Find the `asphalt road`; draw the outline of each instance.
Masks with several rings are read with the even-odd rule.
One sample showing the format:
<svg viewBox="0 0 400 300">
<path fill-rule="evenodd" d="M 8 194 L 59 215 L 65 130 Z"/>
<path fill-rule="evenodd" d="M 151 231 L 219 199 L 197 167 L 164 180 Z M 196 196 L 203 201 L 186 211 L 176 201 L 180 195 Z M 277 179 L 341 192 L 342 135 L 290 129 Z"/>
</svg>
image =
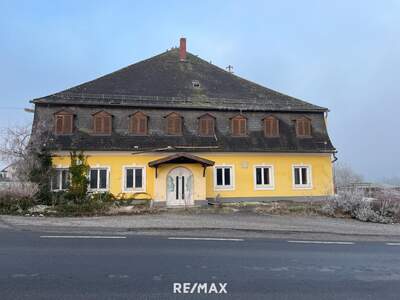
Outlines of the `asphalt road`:
<svg viewBox="0 0 400 300">
<path fill-rule="evenodd" d="M 165 236 L 118 236 L 112 235 L 93 237 L 67 238 L 65 233 L 59 237 L 46 233 L 0 229 L 0 299 L 198 299 L 400 299 L 400 245 L 389 245 L 384 242 L 360 242 L 336 244 L 327 244 L 268 239 L 210 240 L 193 240 L 171 239 Z M 225 284 L 226 294 L 205 294 L 203 289 L 200 294 L 173 294 L 173 283 L 207 283 L 209 293 L 212 282 L 216 284 L 217 290 L 223 292 L 218 283 Z"/>
</svg>

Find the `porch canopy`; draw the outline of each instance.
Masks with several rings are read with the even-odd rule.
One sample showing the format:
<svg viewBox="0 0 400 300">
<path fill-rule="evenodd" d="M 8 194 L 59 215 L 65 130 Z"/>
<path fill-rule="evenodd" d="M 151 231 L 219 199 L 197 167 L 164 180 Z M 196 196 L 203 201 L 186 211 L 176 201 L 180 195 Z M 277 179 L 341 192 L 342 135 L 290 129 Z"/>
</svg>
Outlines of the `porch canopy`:
<svg viewBox="0 0 400 300">
<path fill-rule="evenodd" d="M 149 167 L 152 167 L 156 169 L 156 173 L 155 174 L 157 178 L 157 171 L 158 167 L 164 164 L 180 164 L 197 163 L 202 165 L 203 167 L 203 176 L 205 176 L 205 171 L 207 167 L 212 166 L 216 163 L 215 162 L 207 159 L 201 158 L 201 157 L 186 153 L 178 153 L 168 156 L 152 161 L 148 163 Z"/>
</svg>

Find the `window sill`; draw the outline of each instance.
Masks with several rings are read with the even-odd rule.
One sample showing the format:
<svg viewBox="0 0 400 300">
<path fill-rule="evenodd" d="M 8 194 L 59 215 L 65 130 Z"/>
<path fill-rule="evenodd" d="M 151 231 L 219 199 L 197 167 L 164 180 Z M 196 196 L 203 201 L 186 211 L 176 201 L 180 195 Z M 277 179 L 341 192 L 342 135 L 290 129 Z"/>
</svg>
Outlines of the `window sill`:
<svg viewBox="0 0 400 300">
<path fill-rule="evenodd" d="M 308 185 L 294 185 L 292 188 L 296 190 L 309 190 L 313 188 L 312 186 Z"/>
<path fill-rule="evenodd" d="M 232 191 L 236 189 L 232 186 L 227 186 L 225 187 L 214 187 L 214 191 Z"/>
<path fill-rule="evenodd" d="M 256 186 L 255 189 L 256 191 L 271 190 L 275 190 L 275 186 Z"/>
<path fill-rule="evenodd" d="M 108 192 L 109 190 L 109 188 L 105 188 L 107 189 L 88 189 L 88 192 L 93 193 L 104 192 Z"/>
<path fill-rule="evenodd" d="M 132 194 L 140 192 L 146 192 L 146 189 L 142 188 L 143 189 L 128 189 L 130 190 L 123 189 L 122 191 L 123 193 L 127 193 Z"/>
</svg>

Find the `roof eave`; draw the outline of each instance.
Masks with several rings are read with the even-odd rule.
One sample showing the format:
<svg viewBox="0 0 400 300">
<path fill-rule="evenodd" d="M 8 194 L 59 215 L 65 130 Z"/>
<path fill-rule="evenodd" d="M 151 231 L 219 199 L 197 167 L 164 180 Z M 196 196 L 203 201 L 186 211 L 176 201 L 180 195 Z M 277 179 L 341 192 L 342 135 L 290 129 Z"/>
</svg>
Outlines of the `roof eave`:
<svg viewBox="0 0 400 300">
<path fill-rule="evenodd" d="M 131 103 L 127 102 L 121 103 L 114 103 L 94 102 L 90 103 L 86 102 L 70 101 L 53 101 L 50 99 L 42 98 L 38 98 L 30 101 L 30 103 L 37 104 L 45 104 L 59 106 L 84 106 L 88 107 L 93 106 L 116 107 L 126 107 L 128 106 L 144 108 L 169 108 L 172 106 L 167 104 L 164 105 L 151 103 L 152 104 L 142 103 Z M 272 112 L 329 112 L 330 110 L 324 107 L 312 108 L 251 108 L 253 107 L 246 108 L 232 107 L 224 106 L 226 107 L 206 106 L 184 106 L 176 104 L 172 107 L 187 110 L 199 110 L 216 111 L 214 110 L 223 111 L 249 111 Z"/>
</svg>

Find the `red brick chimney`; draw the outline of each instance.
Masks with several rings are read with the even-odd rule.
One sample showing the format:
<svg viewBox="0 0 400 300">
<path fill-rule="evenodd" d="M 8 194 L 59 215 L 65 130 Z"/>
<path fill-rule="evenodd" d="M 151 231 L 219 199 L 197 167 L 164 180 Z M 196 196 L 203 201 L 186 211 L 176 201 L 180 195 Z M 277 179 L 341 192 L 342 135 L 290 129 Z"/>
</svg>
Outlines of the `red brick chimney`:
<svg viewBox="0 0 400 300">
<path fill-rule="evenodd" d="M 186 38 L 182 38 L 184 37 L 180 38 L 180 40 L 179 55 L 180 61 L 185 61 L 186 59 Z"/>
</svg>

